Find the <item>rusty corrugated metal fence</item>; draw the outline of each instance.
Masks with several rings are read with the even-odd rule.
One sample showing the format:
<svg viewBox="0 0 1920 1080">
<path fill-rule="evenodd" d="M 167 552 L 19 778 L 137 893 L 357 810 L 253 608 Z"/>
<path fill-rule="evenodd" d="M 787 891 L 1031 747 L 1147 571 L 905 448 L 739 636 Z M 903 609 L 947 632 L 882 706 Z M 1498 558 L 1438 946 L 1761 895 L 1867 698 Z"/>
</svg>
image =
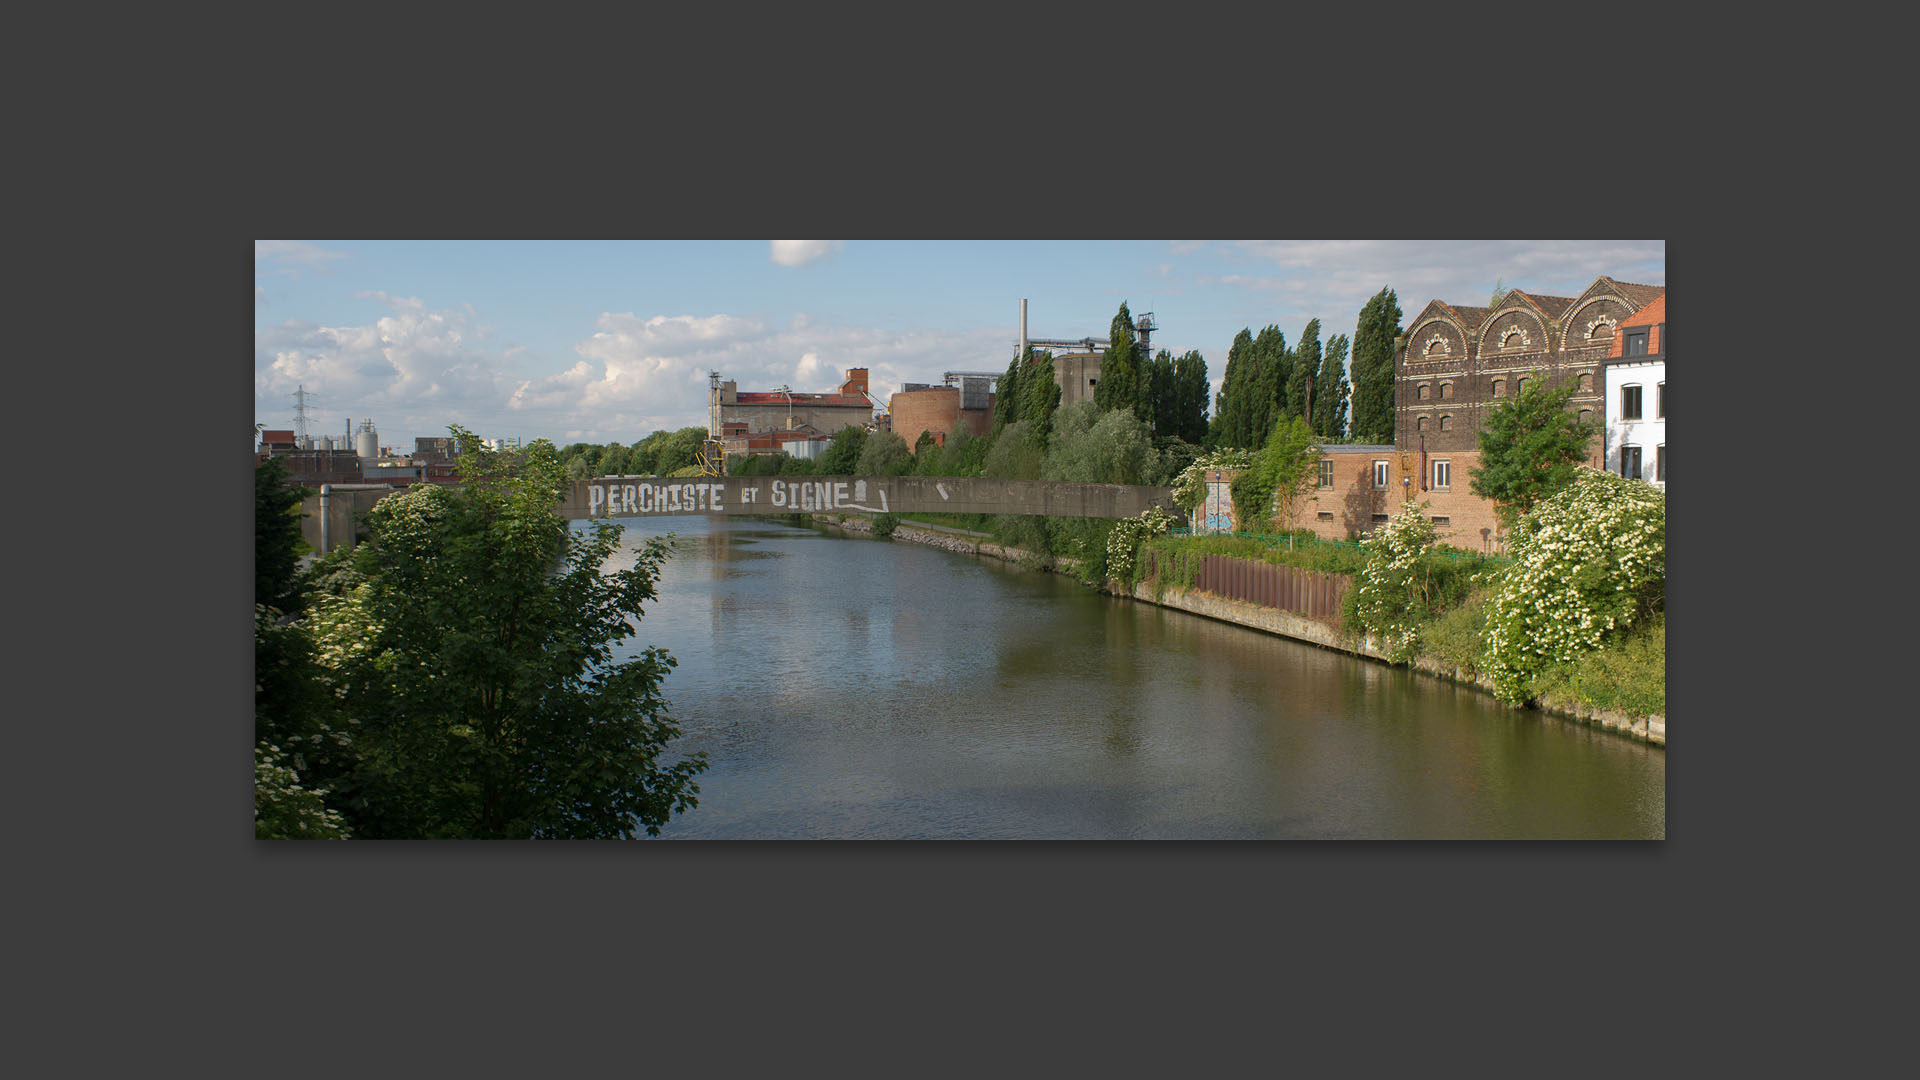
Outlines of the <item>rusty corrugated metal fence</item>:
<svg viewBox="0 0 1920 1080">
<path fill-rule="evenodd" d="M 1207 553 L 1195 577 L 1195 588 L 1228 599 L 1281 609 L 1333 624 L 1339 624 L 1342 597 L 1351 585 L 1350 575 L 1305 570 L 1295 567 Z"/>
</svg>

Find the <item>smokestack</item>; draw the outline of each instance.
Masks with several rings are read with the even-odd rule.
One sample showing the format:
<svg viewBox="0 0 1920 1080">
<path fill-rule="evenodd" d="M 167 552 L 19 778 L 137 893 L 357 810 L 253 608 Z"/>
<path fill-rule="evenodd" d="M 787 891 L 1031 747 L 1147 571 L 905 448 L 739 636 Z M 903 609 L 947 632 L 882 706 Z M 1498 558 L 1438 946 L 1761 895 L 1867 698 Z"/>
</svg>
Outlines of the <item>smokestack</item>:
<svg viewBox="0 0 1920 1080">
<path fill-rule="evenodd" d="M 1024 357 L 1028 347 L 1027 310 L 1028 299 L 1022 298 L 1020 302 L 1020 349 L 1019 356 Z"/>
</svg>

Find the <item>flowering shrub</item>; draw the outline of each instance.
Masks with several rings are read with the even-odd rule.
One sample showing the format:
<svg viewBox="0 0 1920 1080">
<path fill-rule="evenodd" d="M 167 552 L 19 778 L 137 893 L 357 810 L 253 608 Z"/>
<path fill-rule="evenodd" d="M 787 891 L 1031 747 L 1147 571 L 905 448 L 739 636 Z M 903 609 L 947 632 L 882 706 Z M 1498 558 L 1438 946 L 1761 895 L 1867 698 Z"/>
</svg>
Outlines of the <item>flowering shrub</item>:
<svg viewBox="0 0 1920 1080">
<path fill-rule="evenodd" d="M 1401 663 L 1412 657 L 1418 645 L 1420 623 L 1432 613 L 1432 581 L 1428 560 L 1424 557 L 1437 538 L 1433 524 L 1424 514 L 1428 503 L 1407 503 L 1383 526 L 1364 535 L 1359 543 L 1367 558 L 1366 565 L 1356 577 L 1349 614 L 1357 627 L 1378 640 L 1390 659 Z"/>
<path fill-rule="evenodd" d="M 1551 663 L 1568 663 L 1648 615 L 1664 610 L 1665 494 L 1651 485 L 1584 468 L 1572 484 L 1539 503 L 1520 520 L 1512 549 L 1515 561 L 1497 578 L 1488 618 L 1486 654 L 1497 697 L 1518 704 L 1533 696 L 1534 677 Z"/>
<path fill-rule="evenodd" d="M 1149 537 L 1167 533 L 1178 518 L 1159 507 L 1151 507 L 1136 517 L 1116 521 L 1108 535 L 1106 548 L 1108 573 L 1130 588 L 1137 578 L 1136 555 L 1144 541 Z"/>
<path fill-rule="evenodd" d="M 339 813 L 325 805 L 324 798 L 329 792 L 324 788 L 312 790 L 303 788 L 299 775 L 276 744 L 264 743 L 255 746 L 255 785 L 256 837 L 263 839 L 345 839 L 349 833 Z"/>
<path fill-rule="evenodd" d="M 1207 489 L 1204 477 L 1208 470 L 1244 471 L 1252 468 L 1255 461 L 1255 451 L 1233 448 L 1224 448 L 1199 457 L 1173 480 L 1171 486 L 1175 502 L 1192 516 L 1207 498 Z"/>
</svg>

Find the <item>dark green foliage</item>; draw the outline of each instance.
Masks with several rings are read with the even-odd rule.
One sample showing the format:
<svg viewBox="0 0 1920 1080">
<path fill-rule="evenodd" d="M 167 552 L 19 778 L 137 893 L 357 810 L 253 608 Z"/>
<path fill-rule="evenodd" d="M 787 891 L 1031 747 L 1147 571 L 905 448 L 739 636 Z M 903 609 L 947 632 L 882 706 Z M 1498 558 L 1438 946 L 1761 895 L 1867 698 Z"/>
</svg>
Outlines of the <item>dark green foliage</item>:
<svg viewBox="0 0 1920 1080">
<path fill-rule="evenodd" d="M 1056 413 L 1062 396 L 1060 388 L 1054 377 L 1051 352 L 1043 351 L 1034 354 L 1024 367 L 1021 378 L 1020 391 L 1023 399 L 1018 418 L 1029 425 L 1028 439 L 1037 447 L 1044 449 L 1050 438 Z"/>
<path fill-rule="evenodd" d="M 872 535 L 883 539 L 890 538 L 897 528 L 900 520 L 897 515 L 890 513 L 883 513 L 872 516 Z"/>
<path fill-rule="evenodd" d="M 965 423 L 958 425 L 939 455 L 937 476 L 977 476 L 991 441 L 990 437 L 976 437 Z"/>
<path fill-rule="evenodd" d="M 1044 454 L 1031 436 L 1031 428 L 1026 420 L 1011 423 L 993 439 L 982 460 L 982 475 L 1031 480 L 1040 479 Z"/>
<path fill-rule="evenodd" d="M 1110 325 L 1109 344 L 1102 357 L 1099 379 L 1094 388 L 1094 403 L 1103 411 L 1126 409 L 1143 420 L 1151 422 L 1148 384 L 1145 359 L 1135 337 L 1133 322 L 1127 304 L 1123 301 Z"/>
<path fill-rule="evenodd" d="M 1316 318 L 1309 321 L 1291 354 L 1291 368 L 1286 377 L 1286 400 L 1283 414 L 1289 417 L 1308 417 L 1317 404 L 1313 399 L 1321 362 L 1320 321 Z"/>
<path fill-rule="evenodd" d="M 997 436 L 1004 427 L 1018 420 L 1022 401 L 1021 387 L 1026 359 L 1032 355 L 1030 349 L 1024 354 L 1016 354 L 1009 364 L 1007 371 L 996 381 L 994 413 L 990 435 Z"/>
<path fill-rule="evenodd" d="M 816 462 L 783 454 L 778 455 L 781 459 L 778 474 L 783 476 L 804 475 L 811 475 L 816 473 Z"/>
<path fill-rule="evenodd" d="M 1403 333 L 1402 314 L 1392 288 L 1384 288 L 1361 309 L 1352 343 L 1352 391 L 1350 437 L 1355 443 L 1390 444 L 1394 442 L 1394 339 Z"/>
<path fill-rule="evenodd" d="M 1338 440 L 1343 436 L 1347 422 L 1349 385 L 1345 369 L 1349 344 L 1348 336 L 1337 333 L 1327 344 L 1314 394 L 1312 428 L 1315 433 L 1327 439 Z"/>
<path fill-rule="evenodd" d="M 289 484 L 283 462 L 270 458 L 255 468 L 255 602 L 290 614 L 301 606 L 296 571 L 301 546 L 302 490 Z"/>
<path fill-rule="evenodd" d="M 854 475 L 869 433 L 864 427 L 855 426 L 841 429 L 832 437 L 827 448 L 816 461 L 815 475 Z"/>
<path fill-rule="evenodd" d="M 1191 350 L 1174 361 L 1173 418 L 1171 430 L 1165 432 L 1196 446 L 1202 444 L 1207 438 L 1207 409 L 1210 386 L 1206 364 L 1200 352 Z"/>
<path fill-rule="evenodd" d="M 914 446 L 912 475 L 931 476 L 943 475 L 940 470 L 943 453 L 942 447 L 937 444 L 931 431 L 923 431 Z M 964 422 L 960 427 L 964 430 Z"/>
<path fill-rule="evenodd" d="M 1148 418 L 1155 435 L 1173 435 L 1176 425 L 1175 374 L 1174 359 L 1168 351 L 1160 350 L 1147 365 Z"/>
<path fill-rule="evenodd" d="M 1581 421 L 1565 408 L 1578 386 L 1570 380 L 1551 387 L 1536 369 L 1518 395 L 1500 402 L 1487 416 L 1479 432 L 1480 463 L 1469 470 L 1471 491 L 1496 503 L 1496 513 L 1509 530 L 1536 503 L 1570 484 L 1588 455 L 1591 438 L 1599 431 L 1597 424 Z"/>
<path fill-rule="evenodd" d="M 1243 448 L 1251 447 L 1253 438 L 1252 415 L 1254 401 L 1259 392 L 1260 369 L 1255 356 L 1251 331 L 1243 328 L 1235 337 L 1230 346 L 1220 394 L 1215 405 L 1209 438 L 1214 445 Z"/>
<path fill-rule="evenodd" d="M 1255 363 L 1254 390 L 1249 401 L 1247 447 L 1259 449 L 1274 424 L 1282 417 L 1297 411 L 1288 397 L 1288 387 L 1293 359 L 1283 334 L 1277 326 L 1269 324 L 1252 341 L 1252 353 Z"/>
<path fill-rule="evenodd" d="M 357 588 L 325 620 L 321 633 L 341 658 L 329 675 L 342 707 L 355 721 L 354 745 L 360 760 L 347 810 L 355 835 L 374 837 L 632 837 L 640 827 L 652 836 L 674 815 L 695 805 L 704 754 L 669 765 L 662 761 L 677 730 L 659 688 L 674 659 L 655 647 L 616 661 L 616 650 L 631 635 L 669 550 L 663 541 L 649 539 L 628 569 L 602 571 L 619 546 L 620 527 L 602 520 L 576 532 L 553 510 L 563 491 L 563 470 L 550 444 L 540 440 L 513 471 L 498 455 L 478 448 L 460 457 L 460 489 L 423 485 L 382 501 L 369 515 L 369 539 L 354 549 L 350 570 Z"/>
</svg>

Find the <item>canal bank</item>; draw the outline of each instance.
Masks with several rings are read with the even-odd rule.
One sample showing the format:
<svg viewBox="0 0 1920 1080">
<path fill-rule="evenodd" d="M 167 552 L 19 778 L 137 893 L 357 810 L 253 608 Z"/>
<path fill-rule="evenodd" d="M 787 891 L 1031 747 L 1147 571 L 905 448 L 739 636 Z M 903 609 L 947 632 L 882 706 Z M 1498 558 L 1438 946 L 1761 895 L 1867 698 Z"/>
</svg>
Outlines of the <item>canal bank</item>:
<svg viewBox="0 0 1920 1080">
<path fill-rule="evenodd" d="M 1334 626 L 1275 608 L 1196 592 L 1167 590 L 1156 596 L 1151 583 L 1137 583 L 1129 592 L 1111 581 L 1100 588 L 1103 592 L 1230 623 L 1391 665 L 1386 655 L 1366 642 L 1350 642 Z M 1072 573 L 1075 560 L 1047 558 L 1021 549 L 1008 547 L 978 534 L 901 522 L 895 528 L 890 538 L 964 554 L 979 555 L 1037 568 Z M 1539 711 L 1665 748 L 1665 716 L 1638 717 L 1581 707 L 1570 709 L 1539 705 Z M 1489 677 L 1469 675 L 1424 655 L 1406 665 L 1410 670 L 1493 695 Z M 873 519 L 866 515 L 819 514 L 801 515 L 816 523 L 849 533 L 871 535 Z"/>
</svg>

